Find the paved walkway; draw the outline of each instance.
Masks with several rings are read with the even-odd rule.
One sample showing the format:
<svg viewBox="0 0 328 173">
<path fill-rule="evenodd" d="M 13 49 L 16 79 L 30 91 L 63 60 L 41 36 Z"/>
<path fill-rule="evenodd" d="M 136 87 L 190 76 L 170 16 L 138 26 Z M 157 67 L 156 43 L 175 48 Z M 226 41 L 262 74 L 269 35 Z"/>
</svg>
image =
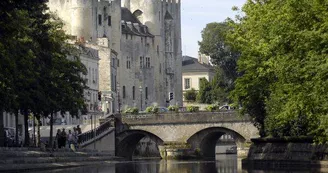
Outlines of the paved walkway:
<svg viewBox="0 0 328 173">
<path fill-rule="evenodd" d="M 114 153 L 106 152 L 100 152 L 93 150 L 87 150 L 83 149 L 76 152 L 73 152 L 68 149 L 62 149 L 54 152 L 42 151 L 37 148 L 0 148 L 0 172 L 16 172 L 32 170 L 36 170 L 55 169 L 72 167 L 93 165 L 98 164 L 104 163 L 104 162 L 108 163 L 108 161 L 113 162 L 122 160 L 124 159 L 114 156 Z"/>
</svg>

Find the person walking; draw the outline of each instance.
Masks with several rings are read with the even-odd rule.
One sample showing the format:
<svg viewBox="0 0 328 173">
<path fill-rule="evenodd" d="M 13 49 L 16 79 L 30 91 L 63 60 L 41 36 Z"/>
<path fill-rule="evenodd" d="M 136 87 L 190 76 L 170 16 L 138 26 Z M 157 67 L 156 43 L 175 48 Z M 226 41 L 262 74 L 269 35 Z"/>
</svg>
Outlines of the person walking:
<svg viewBox="0 0 328 173">
<path fill-rule="evenodd" d="M 61 135 L 62 141 L 62 147 L 64 147 L 65 149 L 66 145 L 67 137 L 67 133 L 65 132 L 65 128 L 63 128 L 62 131 Z"/>
<path fill-rule="evenodd" d="M 58 142 L 56 144 L 56 148 L 61 148 L 62 139 L 61 138 L 61 131 L 62 130 L 58 129 L 56 135 L 55 141 Z"/>
<path fill-rule="evenodd" d="M 78 132 L 77 128 L 74 127 L 73 130 L 73 137 L 74 151 L 77 147 L 78 149 Z"/>
<path fill-rule="evenodd" d="M 77 130 L 77 134 L 80 135 L 82 133 L 81 129 L 79 125 L 77 125 L 76 130 Z"/>
<path fill-rule="evenodd" d="M 69 148 L 74 151 L 75 151 L 75 143 L 74 145 L 75 141 L 75 137 L 74 133 L 76 132 L 72 132 L 70 129 L 67 136 Z M 74 129 L 75 131 L 75 128 Z"/>
</svg>

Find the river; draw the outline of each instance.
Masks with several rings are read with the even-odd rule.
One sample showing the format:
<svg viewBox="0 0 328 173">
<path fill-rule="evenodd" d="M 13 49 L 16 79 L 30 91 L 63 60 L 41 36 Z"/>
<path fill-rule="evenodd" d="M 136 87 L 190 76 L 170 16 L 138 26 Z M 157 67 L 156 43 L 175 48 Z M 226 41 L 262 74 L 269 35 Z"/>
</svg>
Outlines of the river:
<svg viewBox="0 0 328 173">
<path fill-rule="evenodd" d="M 105 165 L 100 165 L 92 167 L 86 167 L 72 168 L 57 170 L 48 171 L 34 172 L 32 173 L 96 173 L 238 173 L 300 173 L 306 173 L 311 171 L 299 171 L 281 170 L 277 171 L 273 170 L 267 171 L 255 170 L 249 171 L 241 169 L 241 160 L 237 159 L 237 155 L 217 155 L 216 160 L 208 161 L 176 161 L 154 160 L 146 160 L 130 161 L 113 163 L 109 163 Z"/>
</svg>

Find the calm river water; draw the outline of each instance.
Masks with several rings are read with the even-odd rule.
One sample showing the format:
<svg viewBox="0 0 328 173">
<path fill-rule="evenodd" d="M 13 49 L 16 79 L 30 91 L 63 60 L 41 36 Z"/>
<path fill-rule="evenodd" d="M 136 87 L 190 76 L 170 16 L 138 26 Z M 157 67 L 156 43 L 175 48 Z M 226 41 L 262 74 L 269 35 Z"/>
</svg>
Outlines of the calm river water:
<svg viewBox="0 0 328 173">
<path fill-rule="evenodd" d="M 289 171 L 291 170 L 279 171 L 272 170 L 270 171 L 265 171 L 257 170 L 251 171 L 241 170 L 241 162 L 236 155 L 217 155 L 216 160 L 210 161 L 175 161 L 153 160 L 148 160 L 125 162 L 120 162 L 103 165 L 100 165 L 96 167 L 84 167 L 67 169 L 47 171 L 42 171 L 42 173 L 238 173 L 295 173 L 306 173 L 310 171 Z"/>
</svg>

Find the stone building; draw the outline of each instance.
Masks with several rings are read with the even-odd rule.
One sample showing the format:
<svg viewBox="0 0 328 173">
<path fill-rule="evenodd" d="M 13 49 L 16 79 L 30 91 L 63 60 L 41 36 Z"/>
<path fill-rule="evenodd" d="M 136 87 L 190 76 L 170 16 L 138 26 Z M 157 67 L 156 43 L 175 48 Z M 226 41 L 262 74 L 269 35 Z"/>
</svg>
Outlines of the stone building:
<svg viewBox="0 0 328 173">
<path fill-rule="evenodd" d="M 99 77 L 99 90 L 101 93 L 101 107 L 103 111 L 110 113 L 120 111 L 127 107 L 135 106 L 142 110 L 154 103 L 160 106 L 177 105 L 182 105 L 182 94 L 181 63 L 182 59 L 181 44 L 181 31 L 180 0 L 68 0 L 49 0 L 48 4 L 50 11 L 56 14 L 63 20 L 65 32 L 80 41 L 82 40 L 85 46 L 97 50 L 99 57 L 99 69 L 97 70 Z M 173 93 L 173 99 L 169 100 L 169 93 Z"/>
</svg>

